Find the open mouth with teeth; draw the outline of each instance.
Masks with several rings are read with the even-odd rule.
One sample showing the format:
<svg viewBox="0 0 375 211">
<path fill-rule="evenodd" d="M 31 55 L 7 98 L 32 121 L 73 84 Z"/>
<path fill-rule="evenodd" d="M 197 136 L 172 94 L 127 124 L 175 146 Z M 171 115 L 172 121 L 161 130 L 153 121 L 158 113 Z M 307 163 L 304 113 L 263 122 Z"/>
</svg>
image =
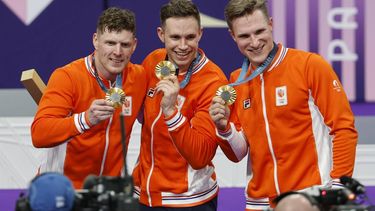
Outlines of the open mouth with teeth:
<svg viewBox="0 0 375 211">
<path fill-rule="evenodd" d="M 188 57 L 189 53 L 190 52 L 175 52 L 178 58 L 184 58 Z"/>
<path fill-rule="evenodd" d="M 116 59 L 110 58 L 111 61 L 115 63 L 121 63 L 125 60 L 121 59 Z"/>
<path fill-rule="evenodd" d="M 261 46 L 255 49 L 253 47 L 252 49 L 248 49 L 249 52 L 255 54 L 261 54 L 263 51 L 264 46 Z"/>
</svg>

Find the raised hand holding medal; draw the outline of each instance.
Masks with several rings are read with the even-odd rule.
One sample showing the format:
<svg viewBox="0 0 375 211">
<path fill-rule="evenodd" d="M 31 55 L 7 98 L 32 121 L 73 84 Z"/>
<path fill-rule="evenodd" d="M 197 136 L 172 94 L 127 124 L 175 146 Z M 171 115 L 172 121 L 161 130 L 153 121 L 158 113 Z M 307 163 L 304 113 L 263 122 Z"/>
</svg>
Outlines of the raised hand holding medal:
<svg viewBox="0 0 375 211">
<path fill-rule="evenodd" d="M 188 84 L 193 73 L 193 69 L 197 64 L 201 58 L 201 54 L 197 51 L 197 56 L 192 62 L 186 72 L 184 79 L 179 83 L 177 76 L 179 71 L 174 63 L 168 61 L 168 55 L 165 60 L 159 62 L 155 67 L 155 72 L 156 76 L 160 79 L 156 86 L 156 93 L 162 92 L 163 96 L 161 102 L 161 107 L 165 116 L 167 117 L 175 111 L 176 107 L 177 99 L 180 89 L 184 89 Z"/>
</svg>

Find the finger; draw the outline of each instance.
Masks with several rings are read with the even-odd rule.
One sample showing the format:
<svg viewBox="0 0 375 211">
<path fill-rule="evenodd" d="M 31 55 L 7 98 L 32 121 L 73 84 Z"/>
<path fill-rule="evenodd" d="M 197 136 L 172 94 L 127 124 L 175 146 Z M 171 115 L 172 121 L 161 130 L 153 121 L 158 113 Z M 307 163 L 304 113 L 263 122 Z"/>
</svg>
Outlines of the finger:
<svg viewBox="0 0 375 211">
<path fill-rule="evenodd" d="M 112 115 L 115 110 L 113 106 L 103 105 L 105 106 L 99 105 L 101 106 L 92 106 L 94 107 L 90 108 L 90 112 L 97 116 L 100 115 Z"/>
<path fill-rule="evenodd" d="M 217 114 L 213 116 L 211 116 L 211 117 L 213 121 L 214 122 L 216 123 L 214 124 L 218 124 L 222 122 L 220 121 L 226 121 L 225 116 L 221 114 Z"/>
<path fill-rule="evenodd" d="M 210 110 L 213 112 L 217 113 L 221 112 L 219 113 L 224 113 L 226 112 L 226 108 L 225 105 L 219 104 L 214 104 L 212 105 Z"/>
<path fill-rule="evenodd" d="M 108 105 L 106 106 L 111 106 L 111 103 L 109 102 L 104 99 L 98 99 L 93 101 L 93 105 L 101 106 Z"/>
<path fill-rule="evenodd" d="M 156 93 L 157 94 L 162 93 L 163 94 L 167 93 L 169 89 L 166 85 L 158 85 L 155 87 Z"/>
<path fill-rule="evenodd" d="M 225 110 L 221 109 L 218 109 L 215 115 L 225 117 L 226 112 L 225 114 Z"/>
<path fill-rule="evenodd" d="M 170 75 L 166 77 L 165 76 L 164 80 L 171 81 L 173 83 L 178 82 L 178 79 L 176 75 Z"/>
<path fill-rule="evenodd" d="M 225 105 L 225 101 L 219 96 L 215 96 L 212 100 L 212 104 L 218 104 Z"/>
<path fill-rule="evenodd" d="M 160 81 L 156 84 L 156 88 L 159 87 L 163 86 L 164 87 L 168 87 L 173 88 L 173 83 L 170 81 Z"/>
<path fill-rule="evenodd" d="M 164 80 L 160 80 L 156 85 L 157 87 L 160 86 L 165 86 L 174 87 L 174 86 L 173 82 L 169 80 L 163 79 Z"/>
<path fill-rule="evenodd" d="M 160 84 L 168 84 L 176 90 L 179 90 L 180 87 L 179 86 L 178 78 L 177 77 L 173 75 L 174 76 L 169 76 L 165 78 L 164 79 L 159 81 Z"/>
<path fill-rule="evenodd" d="M 98 120 L 101 121 L 105 120 L 111 117 L 112 115 L 113 114 L 108 114 L 106 115 L 102 115 L 97 117 Z"/>
</svg>

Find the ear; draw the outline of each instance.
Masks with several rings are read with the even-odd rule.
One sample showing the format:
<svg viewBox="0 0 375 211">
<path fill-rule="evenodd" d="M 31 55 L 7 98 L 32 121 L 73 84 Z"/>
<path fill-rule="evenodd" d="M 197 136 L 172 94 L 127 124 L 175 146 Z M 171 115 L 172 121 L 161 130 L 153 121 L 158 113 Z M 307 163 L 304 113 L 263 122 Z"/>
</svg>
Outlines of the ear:
<svg viewBox="0 0 375 211">
<path fill-rule="evenodd" d="M 98 44 L 99 46 L 98 39 L 98 35 L 99 34 L 95 33 L 93 35 L 93 45 L 96 51 L 98 48 Z"/>
<path fill-rule="evenodd" d="M 234 41 L 236 42 L 236 39 L 234 34 L 232 30 L 230 29 L 228 29 L 228 31 Z"/>
<path fill-rule="evenodd" d="M 273 30 L 273 19 L 274 18 L 270 17 L 268 23 L 268 24 L 272 33 Z"/>
<path fill-rule="evenodd" d="M 134 37 L 134 43 L 132 51 L 133 54 L 137 46 L 137 39 L 138 38 Z"/>
<path fill-rule="evenodd" d="M 198 43 L 199 42 L 203 34 L 203 28 L 200 28 L 200 31 L 198 37 L 199 35 L 198 39 Z"/>
<path fill-rule="evenodd" d="M 166 42 L 165 41 L 165 35 L 164 31 L 162 27 L 157 27 L 157 32 L 158 36 L 162 43 Z"/>
</svg>

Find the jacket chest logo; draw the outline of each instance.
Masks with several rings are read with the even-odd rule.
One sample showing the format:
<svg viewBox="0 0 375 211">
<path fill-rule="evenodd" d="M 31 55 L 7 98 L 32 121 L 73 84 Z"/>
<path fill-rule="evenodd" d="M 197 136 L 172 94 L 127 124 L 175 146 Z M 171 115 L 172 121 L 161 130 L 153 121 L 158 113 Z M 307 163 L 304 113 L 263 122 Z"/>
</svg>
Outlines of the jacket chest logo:
<svg viewBox="0 0 375 211">
<path fill-rule="evenodd" d="M 243 109 L 245 110 L 251 107 L 251 103 L 250 98 L 243 100 Z"/>
<path fill-rule="evenodd" d="M 147 96 L 153 98 L 153 97 L 155 93 L 155 89 L 153 88 L 149 88 L 149 90 L 147 92 Z"/>
<path fill-rule="evenodd" d="M 287 88 L 286 86 L 282 86 L 280 87 L 276 87 L 275 93 L 276 99 L 276 106 L 284 106 L 288 104 L 287 95 Z"/>
<path fill-rule="evenodd" d="M 125 100 L 123 105 L 122 106 L 122 112 L 124 116 L 131 116 L 132 114 L 132 96 L 125 96 Z"/>
</svg>

